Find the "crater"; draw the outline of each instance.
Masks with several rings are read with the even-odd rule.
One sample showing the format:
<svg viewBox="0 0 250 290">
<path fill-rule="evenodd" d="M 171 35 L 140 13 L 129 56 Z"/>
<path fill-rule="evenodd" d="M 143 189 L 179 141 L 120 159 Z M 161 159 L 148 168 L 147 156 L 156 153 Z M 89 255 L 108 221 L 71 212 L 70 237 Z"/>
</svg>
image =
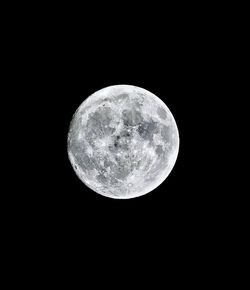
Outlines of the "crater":
<svg viewBox="0 0 250 290">
<path fill-rule="evenodd" d="M 123 166 L 118 166 L 114 171 L 114 177 L 119 179 L 123 180 L 128 176 L 130 172 L 129 169 Z"/>
<path fill-rule="evenodd" d="M 131 133 L 127 130 L 122 130 L 120 133 L 120 134 L 119 139 L 121 135 L 122 138 L 123 137 L 130 137 L 131 135 Z"/>
<path fill-rule="evenodd" d="M 122 116 L 123 122 L 125 126 L 135 126 L 139 124 L 143 119 L 139 111 L 137 111 L 134 109 L 126 109 L 122 111 Z"/>
<path fill-rule="evenodd" d="M 153 122 L 145 122 L 140 124 L 138 128 L 138 132 L 141 137 L 146 140 L 151 140 L 153 139 L 153 135 L 158 132 L 157 124 L 156 123 L 152 121 Z"/>
<path fill-rule="evenodd" d="M 156 152 L 157 155 L 161 155 L 165 152 L 164 151 L 161 145 L 157 145 L 156 148 L 155 152 Z"/>
</svg>

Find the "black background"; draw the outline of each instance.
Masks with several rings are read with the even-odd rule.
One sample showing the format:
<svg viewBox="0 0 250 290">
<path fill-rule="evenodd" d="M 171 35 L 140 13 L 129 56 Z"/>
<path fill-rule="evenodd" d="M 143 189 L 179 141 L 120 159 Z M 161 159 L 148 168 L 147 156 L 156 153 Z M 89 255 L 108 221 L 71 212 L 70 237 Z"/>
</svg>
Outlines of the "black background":
<svg viewBox="0 0 250 290">
<path fill-rule="evenodd" d="M 52 255 L 61 261 L 65 258 L 62 253 L 68 256 L 93 254 L 104 255 L 106 260 L 112 257 L 126 259 L 127 253 L 138 256 L 142 260 L 158 256 L 162 257 L 173 256 L 176 264 L 181 256 L 183 263 L 188 263 L 196 252 L 196 258 L 199 264 L 200 250 L 205 256 L 213 255 L 213 244 L 218 245 L 218 236 L 223 232 L 224 218 L 221 212 L 222 197 L 218 193 L 219 188 L 214 159 L 215 120 L 217 105 L 222 101 L 218 96 L 220 92 L 217 86 L 221 81 L 219 60 L 222 53 L 220 42 L 223 35 L 218 27 L 211 26 L 213 21 L 203 13 L 192 15 L 178 9 L 173 13 L 169 11 L 163 13 L 150 10 L 142 16 L 134 10 L 126 12 L 123 7 L 121 15 L 100 13 L 87 18 L 88 12 L 71 18 L 54 11 L 50 17 L 40 19 L 36 25 L 31 25 L 28 20 L 26 27 L 20 29 L 16 43 L 19 47 L 16 73 L 20 78 L 19 90 L 22 94 L 21 102 L 26 110 L 22 111 L 25 128 L 15 131 L 27 153 L 23 157 L 20 175 L 20 183 L 25 185 L 22 194 L 13 194 L 13 200 L 17 206 L 20 219 L 15 219 L 22 236 L 28 233 L 30 237 L 29 247 L 38 246 L 41 255 Z M 180 140 L 179 154 L 175 165 L 169 176 L 158 188 L 142 197 L 126 200 L 116 200 L 101 196 L 87 188 L 76 176 L 68 159 L 67 150 L 67 134 L 72 116 L 83 100 L 96 91 L 105 87 L 119 84 L 126 84 L 138 86 L 149 90 L 163 100 L 174 115 L 179 130 Z"/>
<path fill-rule="evenodd" d="M 191 34 L 183 27 L 169 34 L 162 29 L 159 36 L 147 31 L 125 35 L 120 31 L 109 34 L 102 31 L 98 34 L 74 37 L 70 34 L 66 40 L 62 39 L 66 35 L 61 35 L 53 49 L 44 55 L 41 62 L 42 72 L 39 76 L 39 81 L 42 91 L 39 124 L 42 128 L 38 132 L 41 163 L 34 187 L 36 205 L 32 208 L 36 212 L 37 208 L 42 211 L 41 220 L 47 224 L 52 231 L 68 231 L 80 238 L 85 227 L 95 235 L 101 233 L 109 240 L 125 239 L 126 244 L 136 236 L 143 241 L 154 238 L 157 234 L 165 237 L 168 231 L 174 235 L 196 234 L 202 232 L 203 226 L 212 219 L 210 208 L 211 203 L 215 205 L 213 193 L 209 192 L 209 182 L 213 177 L 208 176 L 209 168 L 207 129 L 208 122 L 205 116 L 211 103 L 210 82 L 211 57 L 199 32 Z M 104 87 L 117 84 L 130 84 L 145 88 L 160 97 L 167 105 L 175 117 L 179 129 L 180 139 L 180 151 L 175 167 L 165 182 L 152 192 L 140 198 L 128 200 L 113 200 L 99 195 L 89 189 L 77 178 L 68 160 L 66 143 L 69 124 L 74 112 L 84 99 L 94 92 Z"/>
<path fill-rule="evenodd" d="M 69 282 L 70 288 L 78 276 L 83 284 L 89 277 L 92 286 L 96 281 L 104 284 L 119 278 L 117 288 L 134 278 L 142 283 L 153 279 L 153 289 L 158 288 L 155 284 L 169 285 L 171 279 L 176 286 L 180 284 L 191 285 L 214 284 L 219 277 L 223 285 L 233 277 L 235 268 L 245 264 L 234 260 L 246 255 L 237 252 L 238 248 L 243 251 L 241 234 L 247 232 L 239 227 L 244 224 L 246 212 L 241 209 L 244 202 L 241 193 L 246 193 L 239 181 L 234 189 L 232 175 L 242 175 L 242 168 L 233 166 L 234 160 L 240 159 L 234 145 L 242 142 L 238 140 L 240 124 L 235 116 L 235 111 L 242 112 L 242 100 L 235 77 L 242 69 L 234 69 L 234 64 L 242 63 L 246 66 L 240 40 L 245 40 L 244 30 L 235 24 L 246 28 L 245 20 L 232 4 L 183 3 L 123 2 L 105 3 L 81 2 L 79 6 L 67 3 L 51 4 L 11 3 L 10 9 L 3 10 L 2 59 L 7 65 L 3 67 L 2 84 L 8 88 L 1 96 L 1 114 L 5 116 L 2 125 L 2 142 L 8 149 L 2 151 L 2 159 L 6 158 L 8 164 L 2 176 L 2 183 L 7 180 L 7 186 L 1 191 L 2 239 L 7 242 L 2 247 L 7 258 L 3 267 L 10 277 L 8 283 L 32 283 L 32 279 L 41 284 L 54 279 L 54 284 Z M 119 84 L 129 84 L 147 89 L 163 100 L 174 115 L 179 130 L 180 140 L 179 154 L 175 166 L 166 180 L 153 191 L 141 197 L 127 200 L 116 200 L 101 196 L 87 188 L 74 173 L 67 156 L 67 137 L 70 121 L 76 109 L 88 96 L 104 87 Z M 240 108 L 234 108 L 239 98 Z M 231 100 L 233 104 L 232 110 L 228 105 Z M 235 202 L 240 195 L 240 203 Z"/>
</svg>

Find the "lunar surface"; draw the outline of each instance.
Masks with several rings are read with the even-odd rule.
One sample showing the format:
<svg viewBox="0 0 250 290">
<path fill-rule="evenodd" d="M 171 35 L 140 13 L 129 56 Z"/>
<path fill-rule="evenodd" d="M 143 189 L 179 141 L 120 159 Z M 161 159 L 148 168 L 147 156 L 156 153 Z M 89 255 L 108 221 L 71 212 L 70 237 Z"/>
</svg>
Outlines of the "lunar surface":
<svg viewBox="0 0 250 290">
<path fill-rule="evenodd" d="M 68 135 L 68 155 L 75 172 L 82 182 L 94 191 L 106 197 L 121 199 L 126 199 L 141 196 L 155 189 L 165 180 L 173 168 L 178 155 L 179 145 L 179 135 L 176 123 L 173 116 L 165 103 L 152 93 L 142 88 L 128 85 L 115 85 L 100 90 L 91 95 L 79 106 L 72 119 Z"/>
</svg>

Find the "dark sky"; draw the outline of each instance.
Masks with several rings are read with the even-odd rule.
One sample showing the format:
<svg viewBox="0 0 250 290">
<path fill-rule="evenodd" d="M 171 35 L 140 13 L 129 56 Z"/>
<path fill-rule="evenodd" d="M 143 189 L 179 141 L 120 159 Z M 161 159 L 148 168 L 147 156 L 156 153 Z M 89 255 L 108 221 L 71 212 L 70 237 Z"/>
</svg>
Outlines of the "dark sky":
<svg viewBox="0 0 250 290">
<path fill-rule="evenodd" d="M 149 35 L 146 32 L 129 36 L 123 36 L 122 32 L 113 35 L 109 33 L 73 36 L 71 34 L 67 40 L 61 36 L 51 51 L 40 58 L 41 72 L 38 81 L 41 89 L 40 93 L 39 124 L 41 131 L 36 131 L 40 150 L 41 166 L 36 181 L 39 185 L 42 179 L 37 195 L 37 207 L 42 206 L 52 221 L 64 220 L 66 227 L 78 227 L 84 225 L 119 231 L 123 228 L 137 232 L 138 227 L 142 230 L 169 227 L 186 227 L 188 223 L 200 225 L 202 218 L 207 221 L 205 214 L 208 209 L 207 205 L 211 196 L 207 191 L 208 186 L 207 169 L 203 169 L 208 157 L 204 145 L 207 141 L 207 120 L 203 120 L 209 105 L 209 87 L 208 74 L 209 58 L 206 50 L 202 49 L 202 38 L 197 35 L 191 35 L 183 28 L 177 33 L 157 36 L 153 33 Z M 129 84 L 142 87 L 152 92 L 161 98 L 167 105 L 174 115 L 179 129 L 180 139 L 180 147 L 179 154 L 175 167 L 165 182 L 152 192 L 141 198 L 124 201 L 107 199 L 91 191 L 79 181 L 72 169 L 67 157 L 66 142 L 68 127 L 72 116 L 76 109 L 83 100 L 95 91 L 107 86 L 116 84 Z M 32 183 L 35 192 L 37 188 L 36 183 Z"/>
<path fill-rule="evenodd" d="M 19 139 L 29 141 L 22 145 L 28 152 L 23 158 L 21 179 L 25 184 L 25 191 L 16 197 L 16 204 L 22 204 L 22 216 L 26 217 L 27 228 L 37 233 L 44 232 L 44 236 L 54 238 L 57 242 L 64 241 L 70 243 L 96 245 L 96 249 L 112 246 L 116 248 L 132 245 L 138 248 L 142 244 L 149 248 L 161 246 L 170 241 L 172 246 L 183 247 L 182 240 L 186 241 L 186 248 L 189 239 L 203 240 L 219 214 L 220 202 L 215 184 L 217 179 L 213 170 L 215 162 L 213 153 L 214 147 L 214 123 L 213 118 L 217 113 L 215 109 L 219 99 L 215 88 L 218 81 L 218 66 L 215 67 L 215 48 L 210 39 L 211 31 L 206 24 L 200 25 L 200 19 L 196 22 L 186 18 L 156 18 L 145 21 L 136 14 L 131 18 L 115 18 L 107 24 L 103 19 L 95 27 L 92 22 L 87 21 L 70 25 L 59 22 L 52 25 L 35 27 L 27 37 L 21 36 L 21 43 L 27 41 L 30 45 L 23 47 L 25 54 L 19 53 L 22 57 L 18 72 L 22 77 L 19 89 L 22 93 L 22 104 L 26 105 L 25 116 L 25 124 L 16 133 Z M 84 99 L 99 89 L 115 84 L 125 84 L 134 85 L 147 89 L 162 99 L 170 109 L 174 116 L 179 130 L 180 140 L 179 155 L 174 168 L 166 181 L 152 192 L 142 197 L 129 200 L 113 200 L 97 194 L 86 187 L 77 177 L 71 167 L 67 154 L 67 134 L 70 121 L 76 109 Z"/>
</svg>

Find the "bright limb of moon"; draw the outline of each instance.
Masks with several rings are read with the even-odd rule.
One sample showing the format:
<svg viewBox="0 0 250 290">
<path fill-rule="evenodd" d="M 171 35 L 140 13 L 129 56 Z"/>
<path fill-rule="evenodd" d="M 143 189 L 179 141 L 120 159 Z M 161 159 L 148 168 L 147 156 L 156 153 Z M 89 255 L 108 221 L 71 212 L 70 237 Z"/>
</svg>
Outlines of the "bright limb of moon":
<svg viewBox="0 0 250 290">
<path fill-rule="evenodd" d="M 142 196 L 158 187 L 167 177 L 173 168 L 177 158 L 179 149 L 179 133 L 174 117 L 164 102 L 154 94 L 142 88 L 128 85 L 116 85 L 101 89 L 90 96 L 79 106 L 72 119 L 68 135 L 68 155 L 75 172 L 82 182 L 94 191 L 104 196 L 120 199 L 127 199 Z"/>
</svg>

